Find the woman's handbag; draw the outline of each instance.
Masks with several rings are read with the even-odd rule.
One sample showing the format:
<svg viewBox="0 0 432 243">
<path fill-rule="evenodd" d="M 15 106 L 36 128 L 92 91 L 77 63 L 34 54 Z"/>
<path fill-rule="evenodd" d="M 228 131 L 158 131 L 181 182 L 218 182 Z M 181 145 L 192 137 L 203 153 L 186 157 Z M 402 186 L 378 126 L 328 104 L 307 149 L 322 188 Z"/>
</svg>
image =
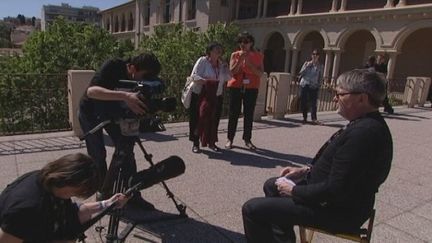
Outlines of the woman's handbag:
<svg viewBox="0 0 432 243">
<path fill-rule="evenodd" d="M 181 100 L 185 108 L 188 109 L 190 106 L 191 99 L 192 95 L 194 82 L 193 81 L 191 77 L 187 77 L 185 86 L 184 86 L 181 97 Z"/>
</svg>

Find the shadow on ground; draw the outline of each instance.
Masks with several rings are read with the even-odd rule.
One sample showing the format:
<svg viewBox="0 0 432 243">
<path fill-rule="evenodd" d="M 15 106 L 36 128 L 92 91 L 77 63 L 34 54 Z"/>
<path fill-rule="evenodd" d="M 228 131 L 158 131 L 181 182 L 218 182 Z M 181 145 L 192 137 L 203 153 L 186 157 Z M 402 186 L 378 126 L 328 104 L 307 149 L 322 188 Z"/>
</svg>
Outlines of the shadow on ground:
<svg viewBox="0 0 432 243">
<path fill-rule="evenodd" d="M 129 215 L 125 215 L 131 220 L 139 221 L 140 222 L 136 227 L 142 231 L 134 231 L 127 237 L 131 239 L 136 238 L 148 242 L 180 243 L 196 243 L 206 242 L 210 243 L 215 242 L 245 242 L 244 235 L 239 233 L 228 230 L 224 228 L 190 218 L 182 218 L 177 215 L 156 210 L 149 213 L 141 214 L 138 212 L 129 212 Z M 137 220 L 136 217 L 141 217 L 141 220 Z"/>
</svg>

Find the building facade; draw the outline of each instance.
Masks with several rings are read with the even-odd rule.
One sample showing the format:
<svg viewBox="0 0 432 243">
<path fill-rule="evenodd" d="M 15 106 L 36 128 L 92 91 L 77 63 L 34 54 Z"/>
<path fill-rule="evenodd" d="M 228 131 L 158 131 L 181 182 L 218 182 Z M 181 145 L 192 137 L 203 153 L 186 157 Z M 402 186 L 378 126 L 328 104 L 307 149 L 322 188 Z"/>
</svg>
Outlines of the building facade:
<svg viewBox="0 0 432 243">
<path fill-rule="evenodd" d="M 41 13 L 41 30 L 44 31 L 48 28 L 49 24 L 54 21 L 56 17 L 63 16 L 67 21 L 76 22 L 84 22 L 88 23 L 99 24 L 100 20 L 99 9 L 94 7 L 86 6 L 80 7 L 82 8 L 73 7 L 68 4 L 62 3 L 60 6 L 56 5 L 43 5 Z"/>
<path fill-rule="evenodd" d="M 151 34 L 155 26 L 171 23 L 183 22 L 187 27 L 205 31 L 208 25 L 218 22 L 233 22 L 254 35 L 256 39 L 256 47 L 265 53 L 265 68 L 267 72 L 286 72 L 296 75 L 304 61 L 308 60 L 312 49 L 317 48 L 322 50 L 321 61 L 325 64 L 324 73 L 325 79 L 330 82 L 341 73 L 350 69 L 363 67 L 369 55 L 384 54 L 388 63 L 388 78 L 395 84 L 401 83 L 402 87 L 392 87 L 396 89 L 403 89 L 404 81 L 409 76 L 432 76 L 432 50 L 427 43 L 432 42 L 432 0 L 237 0 L 233 1 L 221 0 L 133 0 L 125 4 L 102 11 L 102 26 L 118 37 L 130 39 L 137 44 L 143 34 Z"/>
</svg>

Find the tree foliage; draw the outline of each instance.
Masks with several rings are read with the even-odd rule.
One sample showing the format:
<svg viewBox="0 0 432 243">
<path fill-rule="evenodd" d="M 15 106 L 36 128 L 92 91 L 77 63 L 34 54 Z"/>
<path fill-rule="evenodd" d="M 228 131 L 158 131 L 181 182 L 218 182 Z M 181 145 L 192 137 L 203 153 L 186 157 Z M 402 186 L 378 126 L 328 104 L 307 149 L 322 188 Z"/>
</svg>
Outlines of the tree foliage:
<svg viewBox="0 0 432 243">
<path fill-rule="evenodd" d="M 21 68 L 27 72 L 46 73 L 59 73 L 64 72 L 69 69 L 95 69 L 105 60 L 112 57 L 117 56 L 121 57 L 124 53 L 132 50 L 116 41 L 116 39 L 105 30 L 95 26 L 81 23 L 69 23 L 60 18 L 55 21 L 45 32 L 37 32 L 30 37 L 25 43 L 23 51 L 24 55 Z"/>
<path fill-rule="evenodd" d="M 4 22 L 0 21 L 0 48 L 10 48 L 11 46 L 10 38 L 11 32 L 11 26 L 10 26 Z"/>
<path fill-rule="evenodd" d="M 69 23 L 59 18 L 44 32 L 37 32 L 31 35 L 24 45 L 22 58 L 18 56 L 0 59 L 0 133 L 16 133 L 22 131 L 39 131 L 68 128 L 67 87 L 67 69 L 96 69 L 107 59 L 114 57 L 122 57 L 133 49 L 130 43 L 124 41 L 118 42 L 107 31 L 92 25 Z"/>
</svg>

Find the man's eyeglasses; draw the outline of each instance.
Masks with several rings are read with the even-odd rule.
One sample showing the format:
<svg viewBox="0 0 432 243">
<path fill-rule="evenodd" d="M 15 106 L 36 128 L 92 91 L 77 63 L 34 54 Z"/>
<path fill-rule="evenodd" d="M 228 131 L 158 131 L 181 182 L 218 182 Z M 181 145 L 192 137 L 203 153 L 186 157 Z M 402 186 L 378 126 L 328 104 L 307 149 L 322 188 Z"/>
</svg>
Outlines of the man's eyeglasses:
<svg viewBox="0 0 432 243">
<path fill-rule="evenodd" d="M 341 93 L 335 92 L 335 96 L 338 98 L 342 97 L 346 95 L 355 94 L 360 94 L 364 92 L 360 92 L 356 91 L 357 92 L 339 92 Z"/>
</svg>

